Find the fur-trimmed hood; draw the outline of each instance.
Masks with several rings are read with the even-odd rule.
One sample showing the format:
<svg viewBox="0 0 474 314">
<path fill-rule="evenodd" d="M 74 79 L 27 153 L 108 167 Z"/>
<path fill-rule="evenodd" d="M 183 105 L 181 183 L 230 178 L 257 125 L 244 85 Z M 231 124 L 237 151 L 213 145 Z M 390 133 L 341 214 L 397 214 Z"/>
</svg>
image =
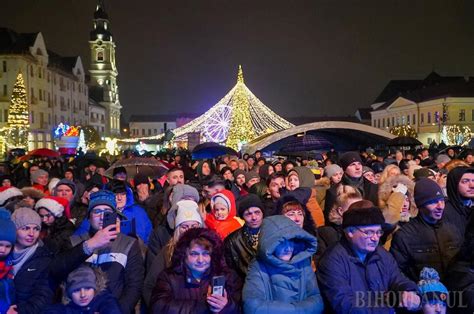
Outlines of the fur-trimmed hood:
<svg viewBox="0 0 474 314">
<path fill-rule="evenodd" d="M 397 175 L 387 179 L 385 182 L 379 185 L 378 192 L 379 206 L 382 211 L 384 216 L 387 223 L 392 224 L 397 224 L 400 220 L 400 212 L 389 212 L 388 200 L 392 194 L 392 188 L 396 186 L 401 183 L 407 186 L 408 190 L 408 196 L 410 200 L 410 215 L 412 218 L 416 216 L 419 210 L 416 207 L 414 199 L 414 189 L 415 183 L 406 176 L 404 175 Z"/>
<path fill-rule="evenodd" d="M 31 187 L 23 187 L 21 190 L 21 191 L 25 197 L 30 197 L 36 200 L 38 200 L 44 197 L 45 196 L 43 192 L 35 188 Z"/>
</svg>

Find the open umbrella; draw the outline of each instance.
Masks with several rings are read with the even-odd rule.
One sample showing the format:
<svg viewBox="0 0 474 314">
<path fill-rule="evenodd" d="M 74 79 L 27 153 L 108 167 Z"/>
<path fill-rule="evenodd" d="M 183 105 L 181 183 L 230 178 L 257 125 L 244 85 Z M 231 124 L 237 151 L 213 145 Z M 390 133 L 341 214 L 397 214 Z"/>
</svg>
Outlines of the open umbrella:
<svg viewBox="0 0 474 314">
<path fill-rule="evenodd" d="M 20 158 L 20 160 L 25 161 L 23 160 L 28 160 L 32 158 L 40 158 L 44 157 L 51 158 L 56 158 L 60 157 L 60 153 L 56 151 L 50 149 L 44 148 L 39 148 L 41 149 L 36 149 L 29 152 L 25 155 Z"/>
<path fill-rule="evenodd" d="M 298 152 L 311 151 L 324 150 L 328 150 L 335 146 L 329 141 L 323 137 L 310 134 L 304 134 L 306 135 L 296 137 L 292 141 L 285 145 L 280 149 L 280 152 Z"/>
<path fill-rule="evenodd" d="M 238 156 L 238 153 L 234 149 L 212 142 L 208 142 L 206 143 L 200 144 L 195 147 L 192 152 L 192 158 L 195 160 L 210 159 L 225 155 L 231 155 Z"/>
<path fill-rule="evenodd" d="M 82 169 L 93 163 L 94 164 L 98 167 L 105 168 L 105 169 L 109 168 L 109 162 L 105 159 L 98 156 L 94 153 L 87 153 L 83 156 L 77 157 L 72 161 L 71 165 L 73 165 L 80 169 Z"/>
<path fill-rule="evenodd" d="M 142 173 L 152 178 L 159 178 L 163 176 L 168 171 L 168 167 L 167 167 L 161 162 L 153 158 L 135 157 L 132 158 L 120 160 L 113 164 L 110 168 L 105 171 L 105 176 L 112 178 L 114 169 L 119 167 L 123 167 L 126 169 L 128 177 L 132 178 L 138 173 Z"/>
<path fill-rule="evenodd" d="M 415 138 L 407 136 L 400 136 L 393 139 L 392 139 L 388 142 L 388 146 L 395 147 L 397 146 L 402 147 L 406 147 L 423 146 L 423 145 L 420 141 Z"/>
</svg>

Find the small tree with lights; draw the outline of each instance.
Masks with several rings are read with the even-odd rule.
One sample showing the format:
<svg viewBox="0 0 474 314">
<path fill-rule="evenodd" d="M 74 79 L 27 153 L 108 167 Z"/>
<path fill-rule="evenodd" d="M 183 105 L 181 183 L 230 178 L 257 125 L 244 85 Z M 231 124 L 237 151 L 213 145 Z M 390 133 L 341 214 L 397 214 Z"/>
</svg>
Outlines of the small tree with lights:
<svg viewBox="0 0 474 314">
<path fill-rule="evenodd" d="M 28 106 L 26 90 L 23 77 L 21 73 L 19 73 L 14 86 L 8 113 L 7 128 L 5 129 L 6 143 L 8 148 L 23 148 L 28 149 L 28 135 L 30 126 L 29 119 L 29 106 Z"/>
<path fill-rule="evenodd" d="M 441 134 L 441 140 L 448 145 L 467 145 L 471 139 L 471 131 L 468 126 L 450 125 L 448 126 L 444 125 Z"/>
</svg>

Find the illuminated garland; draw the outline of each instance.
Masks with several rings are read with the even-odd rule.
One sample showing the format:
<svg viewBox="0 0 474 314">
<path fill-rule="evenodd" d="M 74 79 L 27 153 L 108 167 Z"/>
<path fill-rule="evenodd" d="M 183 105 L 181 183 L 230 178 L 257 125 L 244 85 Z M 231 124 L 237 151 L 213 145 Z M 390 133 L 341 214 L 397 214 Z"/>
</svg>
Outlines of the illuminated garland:
<svg viewBox="0 0 474 314">
<path fill-rule="evenodd" d="M 451 126 L 443 126 L 441 133 L 441 140 L 448 145 L 462 145 L 460 146 L 466 145 L 470 142 L 471 138 L 471 129 L 467 126 L 449 125 Z"/>
<path fill-rule="evenodd" d="M 389 132 L 394 135 L 399 136 L 406 136 L 414 138 L 417 138 L 417 133 L 414 128 L 408 125 L 403 125 L 399 126 L 396 126 L 391 128 Z"/>
<path fill-rule="evenodd" d="M 28 135 L 30 126 L 29 121 L 29 106 L 28 106 L 26 90 L 23 77 L 21 73 L 19 73 L 15 83 L 8 112 L 8 116 L 6 132 L 6 143 L 9 148 L 28 148 Z"/>
</svg>

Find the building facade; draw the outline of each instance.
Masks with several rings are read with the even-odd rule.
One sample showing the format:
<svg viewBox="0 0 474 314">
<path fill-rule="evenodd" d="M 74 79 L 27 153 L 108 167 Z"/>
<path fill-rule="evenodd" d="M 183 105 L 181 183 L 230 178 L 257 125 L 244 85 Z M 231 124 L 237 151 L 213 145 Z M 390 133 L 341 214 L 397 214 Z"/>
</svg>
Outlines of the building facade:
<svg viewBox="0 0 474 314">
<path fill-rule="evenodd" d="M 171 115 L 131 115 L 129 123 L 129 131 L 131 137 L 145 137 L 157 135 L 165 133 L 167 131 L 171 131 L 177 127 L 177 121 L 178 117 Z"/>
<path fill-rule="evenodd" d="M 434 72 L 422 80 L 391 81 L 382 92 L 371 107 L 371 126 L 388 131 L 396 126 L 409 125 L 417 132 L 419 140 L 425 144 L 430 144 L 433 140 L 440 144 L 443 126 L 466 126 L 474 130 L 474 82 L 472 78 L 456 77 L 443 77 Z"/>
<path fill-rule="evenodd" d="M 120 124 L 121 106 L 119 98 L 119 91 L 117 81 L 118 72 L 116 64 L 115 45 L 111 31 L 109 18 L 102 3 L 99 3 L 94 13 L 93 29 L 90 33 L 90 38 L 89 42 L 91 55 L 90 74 L 90 96 L 100 105 L 104 107 L 106 111 L 105 136 L 120 136 Z"/>
<path fill-rule="evenodd" d="M 25 85 L 27 92 L 27 98 L 29 106 L 30 122 L 29 149 L 44 147 L 53 148 L 52 130 L 59 122 L 83 125 L 88 123 L 88 89 L 85 83 L 85 71 L 80 57 L 62 57 L 47 49 L 43 36 L 40 32 L 31 34 L 19 34 L 10 29 L 0 27 L 0 85 L 1 89 L 0 98 L 0 128 L 7 126 L 8 110 L 13 89 L 18 73 L 22 73 L 25 80 Z"/>
<path fill-rule="evenodd" d="M 89 102 L 89 110 L 90 114 L 89 121 L 89 125 L 95 129 L 98 133 L 102 135 L 105 134 L 106 122 L 106 108 L 96 102 L 92 99 L 90 97 Z"/>
</svg>

